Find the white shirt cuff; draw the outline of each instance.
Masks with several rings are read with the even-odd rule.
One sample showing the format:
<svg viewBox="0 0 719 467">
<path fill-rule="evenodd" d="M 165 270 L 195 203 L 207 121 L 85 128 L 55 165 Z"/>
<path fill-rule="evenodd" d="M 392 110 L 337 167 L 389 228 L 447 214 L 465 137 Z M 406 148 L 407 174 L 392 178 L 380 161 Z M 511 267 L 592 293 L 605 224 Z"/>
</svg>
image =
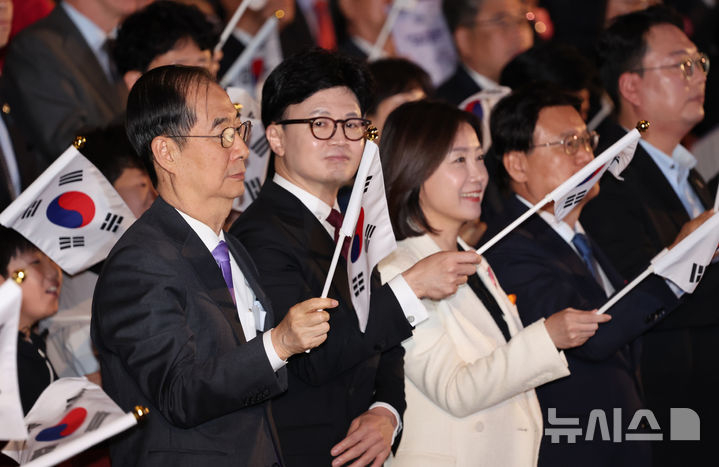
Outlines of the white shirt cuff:
<svg viewBox="0 0 719 467">
<path fill-rule="evenodd" d="M 681 298 L 684 294 L 685 292 L 678 286 L 672 281 L 668 279 L 664 279 L 666 284 L 674 294 L 677 298 Z"/>
<path fill-rule="evenodd" d="M 277 354 L 272 343 L 271 335 L 272 329 L 271 329 L 263 333 L 262 339 L 264 348 L 270 363 L 272 367 L 275 372 L 286 365 L 287 361 L 281 359 Z"/>
<path fill-rule="evenodd" d="M 392 438 L 391 444 L 394 444 L 395 439 L 397 435 L 402 428 L 402 422 L 400 417 L 397 411 L 389 404 L 382 402 L 375 402 L 368 408 L 371 409 L 377 407 L 382 407 L 390 411 L 394 416 L 397 423 L 393 433 Z"/>
<path fill-rule="evenodd" d="M 428 318 L 428 313 L 422 302 L 415 294 L 402 275 L 399 274 L 392 279 L 388 283 L 400 305 L 409 323 L 415 327 L 420 323 Z"/>
</svg>

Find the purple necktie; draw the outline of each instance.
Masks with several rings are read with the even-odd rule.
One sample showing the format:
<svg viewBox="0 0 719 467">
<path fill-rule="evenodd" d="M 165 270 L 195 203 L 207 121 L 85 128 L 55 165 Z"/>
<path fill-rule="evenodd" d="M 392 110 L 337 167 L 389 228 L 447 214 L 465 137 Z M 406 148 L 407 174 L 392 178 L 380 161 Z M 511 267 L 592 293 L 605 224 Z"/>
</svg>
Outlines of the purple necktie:
<svg viewBox="0 0 719 467">
<path fill-rule="evenodd" d="M 229 253 L 228 247 L 225 241 L 221 240 L 217 246 L 212 252 L 213 257 L 220 268 L 225 282 L 228 288 L 234 304 L 236 302 L 233 285 Z"/>
<path fill-rule="evenodd" d="M 339 237 L 341 228 L 343 221 L 343 217 L 342 213 L 335 209 L 332 209 L 330 213 L 326 219 L 327 222 L 335 228 L 334 239 L 335 245 Z M 348 237 L 344 237 L 342 249 L 341 254 L 346 260 L 351 238 Z"/>
</svg>

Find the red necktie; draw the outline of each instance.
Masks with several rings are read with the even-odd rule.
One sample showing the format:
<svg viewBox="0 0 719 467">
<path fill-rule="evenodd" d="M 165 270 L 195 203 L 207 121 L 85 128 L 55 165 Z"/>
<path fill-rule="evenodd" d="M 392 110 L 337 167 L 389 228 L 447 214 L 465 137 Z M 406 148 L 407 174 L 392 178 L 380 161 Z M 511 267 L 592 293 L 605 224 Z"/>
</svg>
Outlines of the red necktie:
<svg viewBox="0 0 719 467">
<path fill-rule="evenodd" d="M 337 209 L 332 209 L 326 220 L 330 224 L 335 228 L 334 235 L 334 243 L 336 244 L 338 240 L 340 234 L 340 230 L 343 222 L 343 216 Z M 350 242 L 350 238 L 345 236 L 343 243 L 341 254 L 346 260 Z"/>
<path fill-rule="evenodd" d="M 314 10 L 318 24 L 316 41 L 318 46 L 327 50 L 335 50 L 337 45 L 336 42 L 336 38 L 327 0 L 315 0 L 314 5 Z"/>
</svg>

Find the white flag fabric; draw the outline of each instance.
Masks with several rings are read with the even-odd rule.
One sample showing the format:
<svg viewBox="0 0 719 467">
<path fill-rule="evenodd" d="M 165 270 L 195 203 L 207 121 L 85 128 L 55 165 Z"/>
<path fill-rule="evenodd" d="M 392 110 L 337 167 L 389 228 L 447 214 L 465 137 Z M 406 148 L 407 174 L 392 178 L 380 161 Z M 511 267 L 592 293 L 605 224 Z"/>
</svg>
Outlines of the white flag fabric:
<svg viewBox="0 0 719 467">
<path fill-rule="evenodd" d="M 136 218 L 107 179 L 72 145 L 10 205 L 0 215 L 0 224 L 18 231 L 52 259 L 65 271 L 71 275 L 86 269 L 104 259 L 119 238 Z"/>
<path fill-rule="evenodd" d="M 474 114 L 481 121 L 482 127 L 482 145 L 485 149 L 491 147 L 490 117 L 492 108 L 503 98 L 511 93 L 511 88 L 504 86 L 499 86 L 495 88 L 481 91 L 465 99 L 459 106 L 460 109 Z"/>
<path fill-rule="evenodd" d="M 265 130 L 260 119 L 259 105 L 245 89 L 237 87 L 230 87 L 226 90 L 233 103 L 242 105 L 241 113 L 243 120 L 249 120 L 252 124 L 252 130 L 249 144 L 250 154 L 248 159 L 245 163 L 246 167 L 245 180 L 245 191 L 243 195 L 235 199 L 233 203 L 233 209 L 240 211 L 245 211 L 257 197 L 261 188 L 265 181 L 271 150 L 265 135 Z"/>
<path fill-rule="evenodd" d="M 665 249 L 651 260 L 654 273 L 672 281 L 680 288 L 687 293 L 692 293 L 701 279 L 719 244 L 719 214 L 714 214 L 698 228 L 670 250 Z"/>
<path fill-rule="evenodd" d="M 640 135 L 639 131 L 635 129 L 628 133 L 554 190 L 549 196 L 554 202 L 554 214 L 557 220 L 561 220 L 579 204 L 590 190 L 600 179 L 604 173 L 608 170 L 617 178 L 621 180 L 620 174 L 632 160 Z"/>
<path fill-rule="evenodd" d="M 352 238 L 348 253 L 347 268 L 352 302 L 358 317 L 362 332 L 366 329 L 369 312 L 371 273 L 376 264 L 396 249 L 396 243 L 389 216 L 378 146 L 374 143 L 367 140 L 343 223 L 342 228 L 342 236 L 339 241 L 348 236 Z"/>
<path fill-rule="evenodd" d="M 100 387 L 82 377 L 78 378 L 60 378 L 45 389 L 25 418 L 25 422 L 29 435 L 26 441 L 14 440 L 9 442 L 2 452 L 25 466 L 37 467 L 54 465 L 75 455 L 104 440 L 124 431 L 137 423 L 134 413 L 124 413 Z"/>
<path fill-rule="evenodd" d="M 27 439 L 27 431 L 23 417 L 23 411 L 19 392 L 17 370 L 17 361 L 18 325 L 22 295 L 21 288 L 12 280 L 6 280 L 0 287 L 0 421 L 0 439 Z"/>
</svg>

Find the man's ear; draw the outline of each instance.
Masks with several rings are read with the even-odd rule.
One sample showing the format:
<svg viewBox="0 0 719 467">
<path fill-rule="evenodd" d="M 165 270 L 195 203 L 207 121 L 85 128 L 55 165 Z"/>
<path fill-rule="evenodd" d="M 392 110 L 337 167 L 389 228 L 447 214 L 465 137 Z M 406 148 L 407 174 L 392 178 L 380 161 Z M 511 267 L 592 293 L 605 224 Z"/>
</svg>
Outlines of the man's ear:
<svg viewBox="0 0 719 467">
<path fill-rule="evenodd" d="M 273 123 L 269 125 L 265 131 L 266 137 L 270 146 L 271 150 L 278 156 L 282 157 L 285 153 L 285 137 L 283 129 L 281 126 Z"/>
<path fill-rule="evenodd" d="M 151 143 L 151 147 L 155 164 L 159 165 L 164 171 L 171 173 L 176 173 L 175 169 L 179 154 L 179 147 L 175 141 L 171 138 L 166 136 L 156 136 Z"/>
<path fill-rule="evenodd" d="M 619 97 L 628 101 L 631 105 L 636 106 L 641 105 L 641 96 L 640 92 L 642 84 L 642 78 L 637 72 L 625 72 L 620 75 L 618 81 L 618 89 Z"/>
<path fill-rule="evenodd" d="M 123 80 L 129 92 L 137 81 L 142 75 L 141 71 L 134 70 L 130 70 L 123 75 Z"/>
<path fill-rule="evenodd" d="M 528 179 L 528 175 L 527 154 L 521 151 L 510 151 L 503 156 L 503 164 L 511 180 L 512 181 L 518 183 L 525 183 Z"/>
</svg>

